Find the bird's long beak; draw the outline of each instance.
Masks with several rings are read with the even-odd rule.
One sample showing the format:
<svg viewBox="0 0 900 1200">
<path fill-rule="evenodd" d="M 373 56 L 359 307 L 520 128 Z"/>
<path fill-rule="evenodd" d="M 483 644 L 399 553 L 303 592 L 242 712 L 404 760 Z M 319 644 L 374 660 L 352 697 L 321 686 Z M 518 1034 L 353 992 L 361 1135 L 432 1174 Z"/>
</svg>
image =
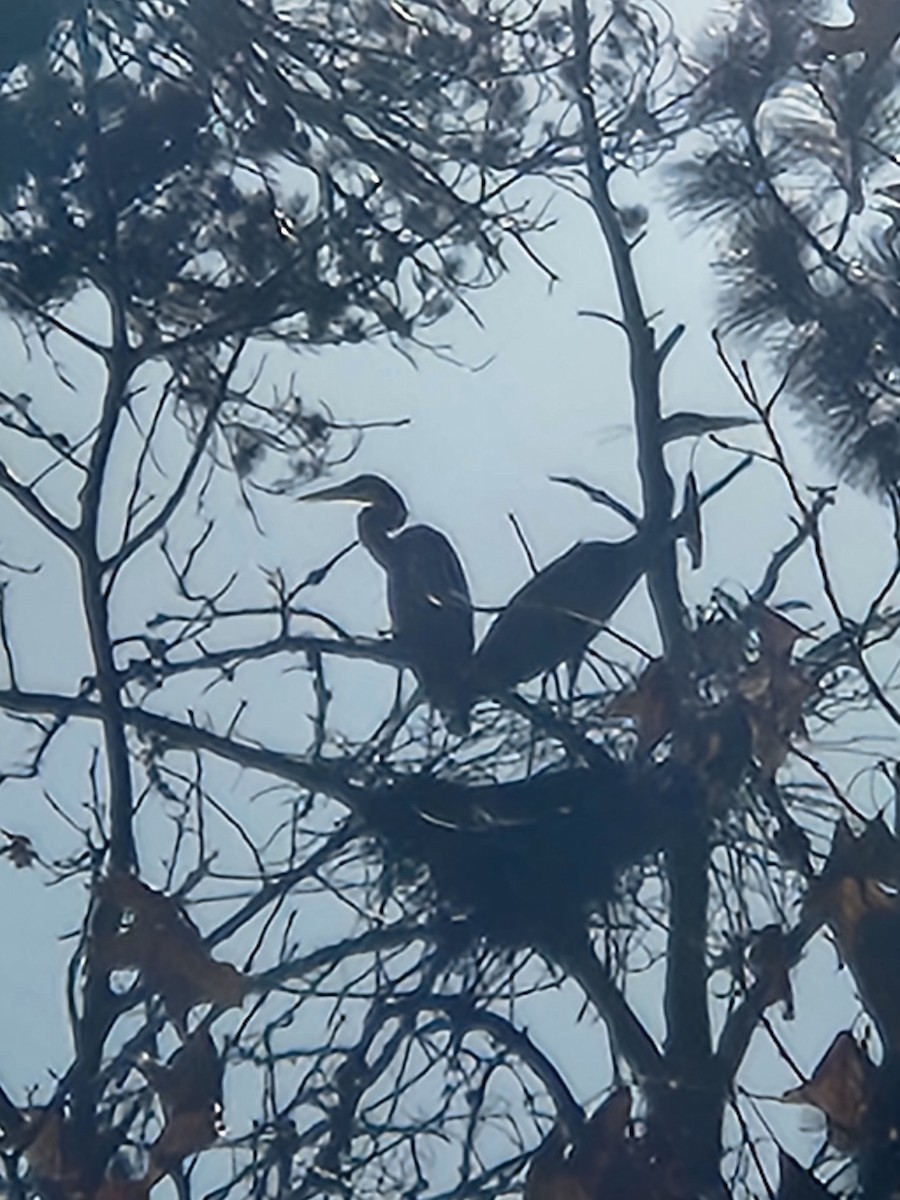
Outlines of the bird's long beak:
<svg viewBox="0 0 900 1200">
<path fill-rule="evenodd" d="M 302 501 L 358 501 L 362 499 L 357 492 L 352 483 L 345 483 L 314 491 L 297 498 Z"/>
</svg>

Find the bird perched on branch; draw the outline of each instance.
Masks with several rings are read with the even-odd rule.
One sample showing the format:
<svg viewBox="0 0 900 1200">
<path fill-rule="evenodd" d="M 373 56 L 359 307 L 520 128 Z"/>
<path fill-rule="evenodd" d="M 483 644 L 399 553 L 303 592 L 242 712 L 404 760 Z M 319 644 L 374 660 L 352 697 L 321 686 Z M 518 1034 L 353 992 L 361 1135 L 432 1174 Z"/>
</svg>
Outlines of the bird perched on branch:
<svg viewBox="0 0 900 1200">
<path fill-rule="evenodd" d="M 429 700 L 444 713 L 454 731 L 464 732 L 464 680 L 470 668 L 473 645 L 473 628 L 470 592 L 460 559 L 448 539 L 440 532 L 424 524 L 401 529 L 408 517 L 408 508 L 398 491 L 382 477 L 364 473 L 344 483 L 303 496 L 302 500 L 355 502 L 363 505 L 357 520 L 359 541 L 384 570 L 387 578 L 387 599 L 395 644 L 408 662 Z"/>
<path fill-rule="evenodd" d="M 664 546 L 683 536 L 688 542 L 695 567 L 700 561 L 699 501 L 692 475 L 687 485 L 684 505 L 678 517 L 661 529 L 640 529 L 631 538 L 618 542 L 591 541 L 578 543 L 531 578 L 513 597 L 489 629 L 473 658 L 471 683 L 473 696 L 498 694 L 566 663 L 574 672 L 589 644 L 618 608 Z"/>
</svg>

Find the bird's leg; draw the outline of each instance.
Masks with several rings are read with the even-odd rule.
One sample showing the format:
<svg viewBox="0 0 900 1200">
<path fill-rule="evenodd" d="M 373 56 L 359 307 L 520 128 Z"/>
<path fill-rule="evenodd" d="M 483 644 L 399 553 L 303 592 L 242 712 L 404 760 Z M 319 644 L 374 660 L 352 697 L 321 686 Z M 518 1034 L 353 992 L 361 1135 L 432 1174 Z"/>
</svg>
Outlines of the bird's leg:
<svg viewBox="0 0 900 1200">
<path fill-rule="evenodd" d="M 574 700 L 575 696 L 577 678 L 585 656 L 585 649 L 583 648 L 566 661 L 566 667 L 568 683 L 567 699 L 570 706 Z"/>
<path fill-rule="evenodd" d="M 588 647 L 583 656 L 580 665 L 588 670 L 596 685 L 602 692 L 610 692 L 610 687 L 600 667 L 607 666 L 618 681 L 622 686 L 631 684 L 631 676 L 618 669 L 616 664 L 608 662 L 597 650 Z"/>
<path fill-rule="evenodd" d="M 554 669 L 547 678 L 552 679 L 553 683 L 554 698 L 557 705 L 562 706 L 566 703 L 566 694 L 563 688 L 558 667 Z"/>
<path fill-rule="evenodd" d="M 563 688 L 558 667 L 552 673 L 556 702 L 561 706 L 571 707 L 575 694 L 575 687 L 579 671 L 584 655 L 584 651 L 580 651 L 565 661 L 566 673 L 566 687 Z"/>
<path fill-rule="evenodd" d="M 403 684 L 404 668 L 400 667 L 397 672 L 394 698 L 389 719 L 398 717 L 403 708 L 402 703 Z"/>
</svg>

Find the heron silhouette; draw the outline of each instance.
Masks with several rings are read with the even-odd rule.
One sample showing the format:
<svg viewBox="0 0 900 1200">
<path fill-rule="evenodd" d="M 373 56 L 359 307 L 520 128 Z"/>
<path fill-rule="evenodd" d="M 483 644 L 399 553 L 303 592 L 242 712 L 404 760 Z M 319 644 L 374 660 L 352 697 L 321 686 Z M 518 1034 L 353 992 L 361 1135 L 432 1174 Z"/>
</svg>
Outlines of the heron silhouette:
<svg viewBox="0 0 900 1200">
<path fill-rule="evenodd" d="M 302 496 L 303 501 L 346 501 L 362 504 L 357 520 L 359 541 L 386 573 L 387 600 L 396 648 L 404 655 L 429 701 L 444 714 L 454 732 L 465 732 L 465 699 L 474 641 L 470 591 L 460 559 L 448 539 L 436 529 L 420 524 L 403 528 L 409 514 L 402 496 L 388 481 L 374 474 L 363 474 L 343 483 Z"/>
</svg>

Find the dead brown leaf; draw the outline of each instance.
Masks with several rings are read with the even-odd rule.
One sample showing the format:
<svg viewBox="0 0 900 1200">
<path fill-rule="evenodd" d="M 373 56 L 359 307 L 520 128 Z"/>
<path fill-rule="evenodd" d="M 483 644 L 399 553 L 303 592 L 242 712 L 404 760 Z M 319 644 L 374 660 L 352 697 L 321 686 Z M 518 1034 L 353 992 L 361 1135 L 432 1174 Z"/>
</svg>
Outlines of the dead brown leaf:
<svg viewBox="0 0 900 1200">
<path fill-rule="evenodd" d="M 223 1067 L 214 1043 L 206 1027 L 200 1026 L 164 1066 L 153 1062 L 143 1063 L 141 1068 L 154 1087 L 160 1099 L 166 1119 L 163 1131 L 151 1149 L 151 1162 L 161 1174 L 168 1172 L 185 1157 L 201 1151 L 214 1143 L 221 1133 Z"/>
<path fill-rule="evenodd" d="M 887 896 L 879 885 L 867 880 L 863 896 L 865 908 L 854 929 L 849 963 L 863 1003 L 875 1022 L 887 1049 L 893 1052 L 900 1050 L 900 903 L 895 896 Z"/>
<path fill-rule="evenodd" d="M 35 862 L 39 861 L 39 856 L 30 838 L 25 835 L 13 833 L 2 829 L 2 834 L 7 838 L 7 844 L 0 849 L 0 856 L 7 856 L 17 869 L 27 868 L 33 866 Z"/>
<path fill-rule="evenodd" d="M 890 830 L 881 816 L 867 822 L 859 838 L 844 839 L 844 872 L 895 886 L 900 885 L 900 841 Z"/>
<path fill-rule="evenodd" d="M 615 1160 L 623 1151 L 631 1117 L 632 1099 L 629 1090 L 623 1087 L 616 1090 L 605 1100 L 585 1124 L 571 1157 L 571 1166 L 581 1186 L 588 1196 L 597 1197 L 601 1194 L 605 1178 Z"/>
<path fill-rule="evenodd" d="M 837 1035 L 808 1082 L 784 1094 L 785 1102 L 809 1104 L 821 1110 L 826 1116 L 829 1139 L 836 1149 L 844 1153 L 851 1153 L 860 1147 L 864 1139 L 866 1119 L 871 1101 L 875 1068 L 848 1031 Z"/>
<path fill-rule="evenodd" d="M 19 1133 L 17 1139 L 31 1168 L 41 1179 L 56 1182 L 77 1178 L 78 1174 L 77 1164 L 72 1163 L 63 1114 L 57 1109 L 35 1108 L 23 1111 L 27 1126 Z"/>
<path fill-rule="evenodd" d="M 524 1189 L 523 1200 L 593 1200 L 585 1191 L 566 1156 L 567 1140 L 562 1130 L 557 1126 L 551 1132 L 532 1157 L 526 1176 Z"/>
<path fill-rule="evenodd" d="M 791 963 L 788 944 L 783 931 L 779 925 L 769 924 L 754 935 L 748 954 L 748 964 L 756 979 L 765 986 L 768 1003 L 783 1002 L 785 1019 L 793 1019 L 795 1014 L 793 992 L 789 974 Z"/>
<path fill-rule="evenodd" d="M 821 873 L 811 886 L 804 902 L 804 910 L 807 915 L 823 922 L 832 930 L 839 953 L 853 975 L 863 1004 L 874 1020 L 886 1047 L 893 1051 L 900 1050 L 900 897 L 886 891 L 881 880 L 895 886 L 897 871 L 897 841 L 880 819 L 869 823 L 861 837 L 856 837 L 844 822 L 836 828 L 829 857 Z"/>
<path fill-rule="evenodd" d="M 187 1012 L 195 1005 L 209 1003 L 225 1008 L 240 1007 L 249 989 L 250 981 L 231 964 L 213 959 L 196 928 L 173 899 L 153 890 L 131 875 L 116 875 L 108 878 L 102 886 L 101 898 L 119 911 L 118 927 L 112 933 L 97 935 L 96 960 L 108 969 L 134 969 L 139 971 L 146 986 L 162 996 L 172 1019 L 183 1029 Z"/>
<path fill-rule="evenodd" d="M 797 640 L 811 636 L 802 628 L 777 611 L 766 606 L 761 605 L 754 609 L 754 622 L 759 638 L 761 658 L 789 661 Z"/>
<path fill-rule="evenodd" d="M 615 1195 L 617 1200 L 630 1200 L 632 1184 L 636 1185 L 639 1177 L 639 1144 L 628 1136 L 632 1101 L 628 1088 L 619 1088 L 606 1099 L 584 1125 L 571 1145 L 559 1127 L 552 1132 L 533 1157 L 526 1178 L 524 1200 L 601 1200 L 608 1195 Z"/>
<path fill-rule="evenodd" d="M 694 714 L 691 719 L 684 718 L 678 730 L 674 747 L 674 758 L 691 768 L 706 784 L 710 803 L 715 805 L 723 795 L 730 795 L 740 784 L 750 762 L 752 750 L 751 730 L 744 705 L 734 701 L 727 701 L 706 712 Z"/>
<path fill-rule="evenodd" d="M 146 1063 L 141 1068 L 158 1094 L 167 1117 L 216 1106 L 221 1107 L 223 1074 L 222 1064 L 212 1038 L 206 1028 L 201 1025 L 166 1064 Z"/>
<path fill-rule="evenodd" d="M 678 718 L 678 698 L 674 680 L 667 664 L 661 658 L 651 662 L 640 676 L 634 688 L 615 697 L 607 709 L 607 715 L 629 717 L 634 720 L 638 735 L 638 745 L 641 750 L 650 750 L 671 731 Z"/>
<path fill-rule="evenodd" d="M 150 1176 L 137 1179 L 105 1179 L 93 1195 L 92 1200 L 148 1200 L 151 1190 L 156 1180 Z"/>
<path fill-rule="evenodd" d="M 834 1196 L 811 1172 L 803 1167 L 783 1151 L 780 1151 L 779 1188 L 776 1200 L 834 1200 Z"/>
<path fill-rule="evenodd" d="M 167 1122 L 160 1136 L 150 1148 L 151 1163 L 162 1175 L 181 1164 L 182 1160 L 213 1145 L 222 1133 L 221 1113 L 196 1111 L 182 1113 Z"/>
<path fill-rule="evenodd" d="M 753 753 L 765 775 L 771 779 L 783 763 L 790 749 L 792 736 L 805 736 L 803 713 L 806 703 L 817 691 L 816 684 L 791 664 L 774 659 L 762 658 L 746 670 L 738 681 L 737 690 L 744 701 L 752 734 Z"/>
</svg>

